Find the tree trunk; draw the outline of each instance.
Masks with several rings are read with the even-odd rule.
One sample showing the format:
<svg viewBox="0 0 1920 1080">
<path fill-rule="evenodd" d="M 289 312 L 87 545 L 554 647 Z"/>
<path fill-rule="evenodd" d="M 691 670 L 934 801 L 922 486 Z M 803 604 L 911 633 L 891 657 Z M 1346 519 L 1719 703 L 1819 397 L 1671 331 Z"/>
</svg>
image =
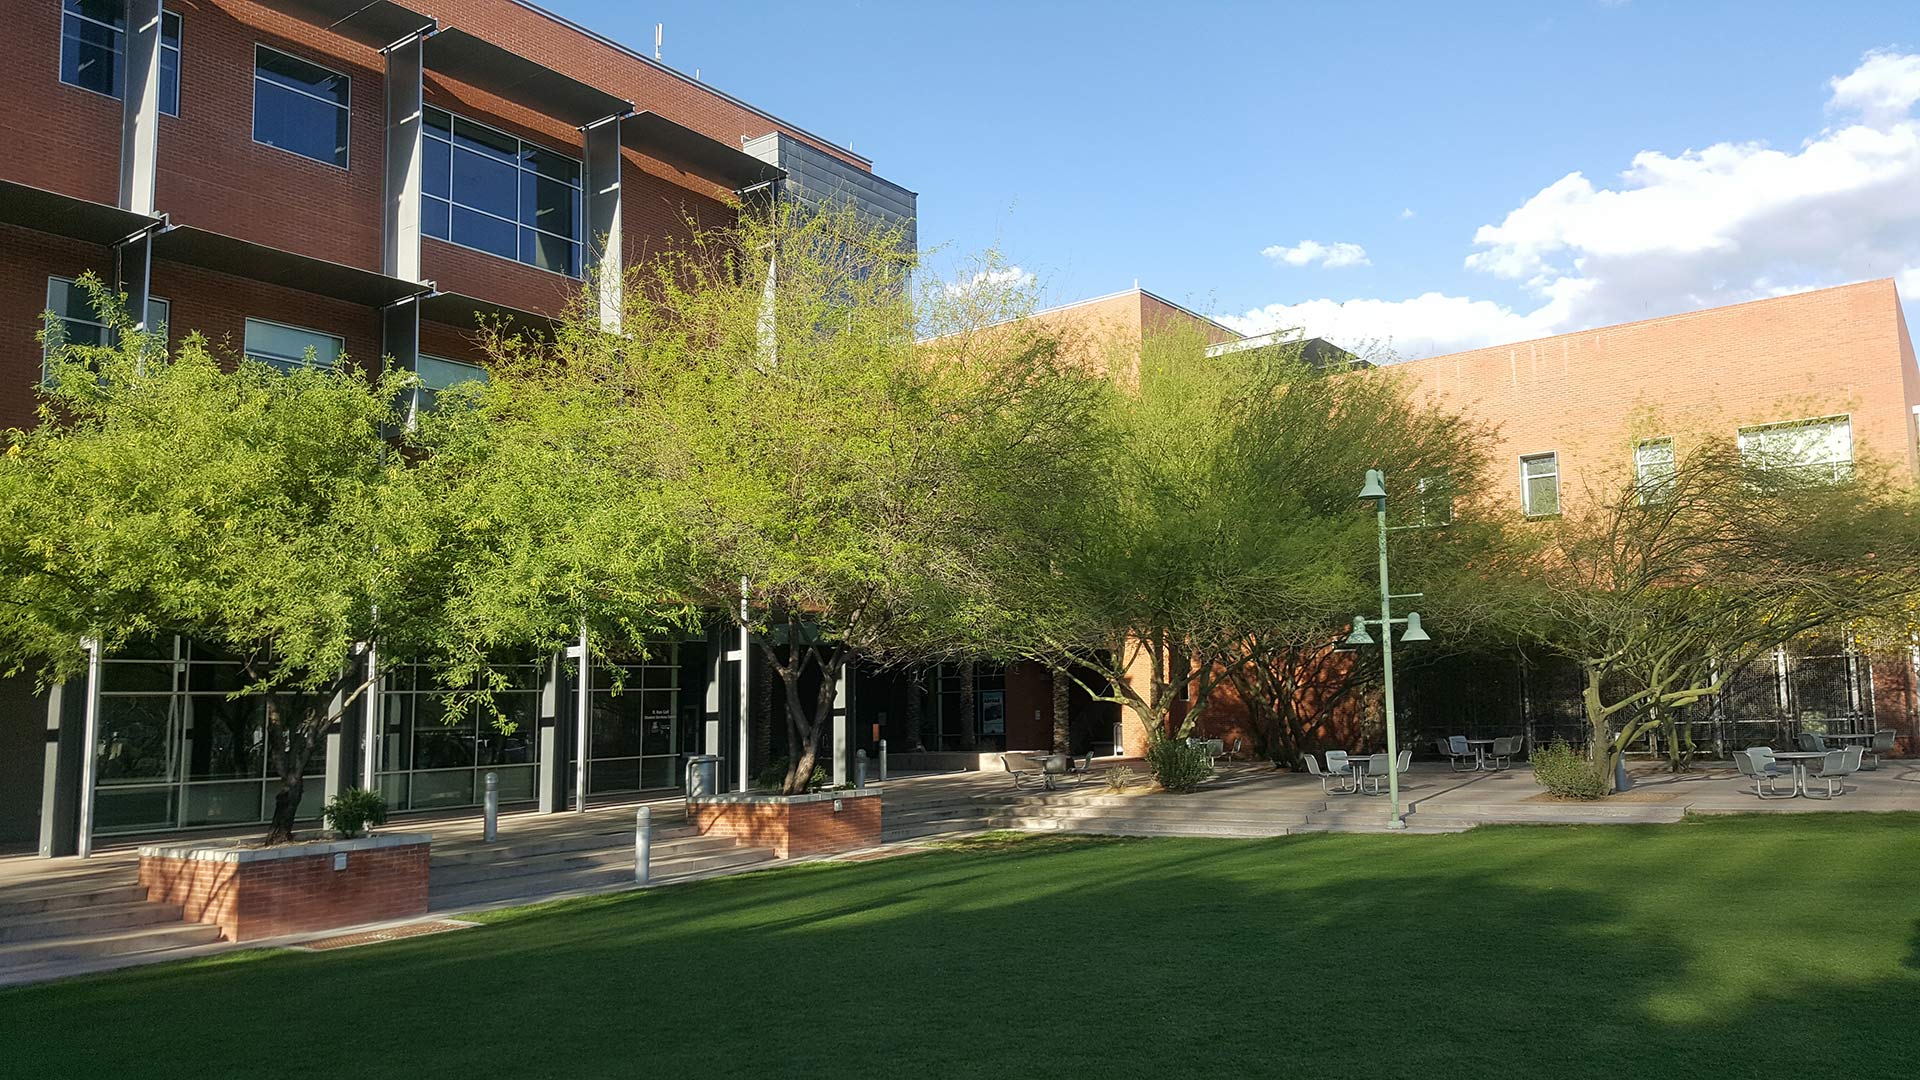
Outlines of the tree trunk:
<svg viewBox="0 0 1920 1080">
<path fill-rule="evenodd" d="M 817 759 L 818 726 L 814 719 L 807 716 L 799 694 L 797 673 L 784 671 L 781 674 L 787 704 L 789 731 L 789 756 L 787 772 L 782 785 L 782 793 L 790 795 L 803 794 L 808 788 Z"/>
<path fill-rule="evenodd" d="M 1601 674 L 1597 668 L 1586 668 L 1582 697 L 1590 728 L 1590 736 L 1595 769 L 1611 788 L 1615 786 L 1616 768 L 1622 748 L 1615 746 L 1600 690 Z"/>
<path fill-rule="evenodd" d="M 280 780 L 265 842 L 269 845 L 292 842 L 300 805 L 304 794 L 304 776 L 316 748 L 323 740 L 327 724 L 324 710 L 318 717 L 306 710 L 297 723 L 289 725 L 285 705 L 277 695 L 267 695 L 266 706 L 269 732 L 277 734 L 272 743 L 273 763 Z"/>
<path fill-rule="evenodd" d="M 960 695 L 959 710 L 961 714 L 961 747 L 965 750 L 975 750 L 978 744 L 978 721 L 975 700 L 975 667 L 973 661 L 964 661 L 959 665 L 960 675 Z"/>
<path fill-rule="evenodd" d="M 1053 751 L 1064 754 L 1071 752 L 1070 707 L 1070 681 L 1064 671 L 1051 671 L 1053 736 Z"/>
<path fill-rule="evenodd" d="M 916 668 L 908 670 L 907 710 L 906 708 L 908 730 L 905 745 L 916 751 L 923 751 L 927 749 L 924 743 L 923 730 L 925 697 L 922 683 L 924 672 Z"/>
</svg>

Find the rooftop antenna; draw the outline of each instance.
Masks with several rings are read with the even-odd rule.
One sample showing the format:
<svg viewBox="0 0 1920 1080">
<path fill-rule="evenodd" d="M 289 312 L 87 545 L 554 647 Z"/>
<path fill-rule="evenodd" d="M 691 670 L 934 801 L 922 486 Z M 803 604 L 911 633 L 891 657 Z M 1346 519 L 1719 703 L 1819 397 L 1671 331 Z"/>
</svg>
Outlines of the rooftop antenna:
<svg viewBox="0 0 1920 1080">
<path fill-rule="evenodd" d="M 664 23 L 656 23 L 655 34 L 655 40 L 654 59 L 658 62 L 662 60 L 662 52 Z"/>
</svg>

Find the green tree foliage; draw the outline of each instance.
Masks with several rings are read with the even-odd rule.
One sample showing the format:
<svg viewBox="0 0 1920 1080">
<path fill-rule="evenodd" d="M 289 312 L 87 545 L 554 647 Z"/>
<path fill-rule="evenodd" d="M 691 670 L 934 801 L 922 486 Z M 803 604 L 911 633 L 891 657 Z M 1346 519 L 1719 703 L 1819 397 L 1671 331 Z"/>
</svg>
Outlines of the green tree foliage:
<svg viewBox="0 0 1920 1080">
<path fill-rule="evenodd" d="M 1296 345 L 1209 354 L 1198 329 L 1174 327 L 1149 336 L 1134 355 L 1115 355 L 1108 366 L 1116 374 L 1095 428 L 1096 451 L 1072 480 L 1054 486 L 1031 515 L 1027 549 L 1000 577 L 1012 649 L 1058 666 L 1070 656 L 1097 673 L 1086 689 L 1131 711 L 1153 741 L 1181 734 L 1203 715 L 1216 688 L 1251 665 L 1328 648 L 1357 612 L 1375 605 L 1375 523 L 1355 497 L 1367 468 L 1384 467 L 1400 492 L 1426 496 L 1402 501 L 1403 524 L 1434 526 L 1395 532 L 1394 558 L 1402 580 L 1416 582 L 1435 598 L 1425 609 L 1439 628 L 1455 605 L 1464 612 L 1471 589 L 1450 588 L 1499 533 L 1481 507 L 1481 429 L 1456 415 L 1417 403 L 1389 370 L 1326 370 L 1307 363 Z M 1184 702 L 1185 724 L 1172 722 Z"/>
<path fill-rule="evenodd" d="M 117 344 L 109 348 L 61 346 L 54 351 L 37 427 L 9 432 L 0 471 L 0 652 L 15 671 L 31 668 L 49 682 L 84 670 L 83 639 L 111 653 L 134 639 L 178 632 L 241 658 L 252 691 L 266 694 L 270 759 L 280 779 L 269 838 L 289 838 L 309 766 L 328 728 L 365 693 L 369 679 L 356 654 L 376 638 L 404 651 L 435 635 L 434 588 L 420 561 L 436 548 L 435 538 L 408 529 L 419 492 L 384 437 L 405 386 L 401 376 L 371 380 L 352 368 L 280 371 L 247 359 L 227 370 L 201 337 L 189 335 L 169 354 L 154 337 L 134 330 L 112 297 L 90 279 L 98 309 L 109 312 Z"/>
<path fill-rule="evenodd" d="M 1583 673 L 1583 702 L 1600 775 L 1610 777 L 1625 748 L 1652 729 L 1664 729 L 1675 746 L 1678 716 L 1722 691 L 1723 680 L 1752 660 L 1807 633 L 1899 618 L 1920 594 L 1920 521 L 1913 493 L 1865 461 L 1840 478 L 1829 467 L 1820 475 L 1749 456 L 1727 441 L 1700 438 L 1682 454 L 1672 475 L 1646 484 L 1627 479 L 1548 526 L 1551 543 L 1507 591 L 1514 631 L 1574 659 Z"/>
</svg>

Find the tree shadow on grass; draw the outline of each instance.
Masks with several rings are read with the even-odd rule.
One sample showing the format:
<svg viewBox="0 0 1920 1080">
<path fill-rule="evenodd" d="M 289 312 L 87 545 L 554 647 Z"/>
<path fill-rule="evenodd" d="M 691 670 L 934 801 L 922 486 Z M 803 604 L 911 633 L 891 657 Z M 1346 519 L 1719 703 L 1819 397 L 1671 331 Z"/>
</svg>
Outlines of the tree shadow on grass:
<svg viewBox="0 0 1920 1080">
<path fill-rule="evenodd" d="M 1911 919 L 1920 873 L 1900 858 L 1915 822 L 1892 828 L 1745 821 L 1647 830 L 1498 830 L 1445 837 L 1307 837 L 1273 841 L 997 841 L 869 863 L 812 866 L 546 907 L 474 931 L 327 954 L 284 954 L 220 967 L 169 966 L 0 995 L 0 1026 L 30 1076 L 253 1074 L 270 1055 L 275 1076 L 788 1076 L 1247 1075 L 1586 1078 L 1787 1075 L 1910 1076 L 1912 1033 L 1905 1014 L 1920 991 L 1920 936 Z M 1807 850 L 1874 874 L 1823 873 L 1782 885 L 1781 863 L 1746 851 Z M 299 1054 L 275 1054 L 287 1025 L 316 1034 Z"/>
</svg>

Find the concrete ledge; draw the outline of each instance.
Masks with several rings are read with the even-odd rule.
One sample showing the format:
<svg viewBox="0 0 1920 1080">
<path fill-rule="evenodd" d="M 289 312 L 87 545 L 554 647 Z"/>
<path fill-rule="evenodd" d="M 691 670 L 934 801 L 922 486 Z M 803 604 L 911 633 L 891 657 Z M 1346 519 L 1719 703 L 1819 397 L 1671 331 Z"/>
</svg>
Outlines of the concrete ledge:
<svg viewBox="0 0 1920 1080">
<path fill-rule="evenodd" d="M 761 792 L 727 793 L 689 797 L 687 801 L 690 807 L 706 805 L 791 805 L 856 798 L 878 797 L 882 794 L 878 788 L 870 787 L 865 789 L 811 792 L 797 795 L 789 795 Z"/>
<path fill-rule="evenodd" d="M 341 840 L 302 842 L 267 847 L 236 843 L 195 844 L 187 843 L 144 845 L 138 848 L 139 858 L 146 858 L 223 862 L 255 862 L 357 851 L 363 851 L 430 843 L 432 835 L 421 833 L 395 833 Z"/>
<path fill-rule="evenodd" d="M 227 940 L 240 942 L 412 917 L 427 913 L 430 836 L 423 834 L 391 834 L 364 838 L 262 848 L 220 844 L 160 844 L 140 848 L 138 875 L 151 901 L 179 904 L 186 919 L 217 926 Z"/>
</svg>

